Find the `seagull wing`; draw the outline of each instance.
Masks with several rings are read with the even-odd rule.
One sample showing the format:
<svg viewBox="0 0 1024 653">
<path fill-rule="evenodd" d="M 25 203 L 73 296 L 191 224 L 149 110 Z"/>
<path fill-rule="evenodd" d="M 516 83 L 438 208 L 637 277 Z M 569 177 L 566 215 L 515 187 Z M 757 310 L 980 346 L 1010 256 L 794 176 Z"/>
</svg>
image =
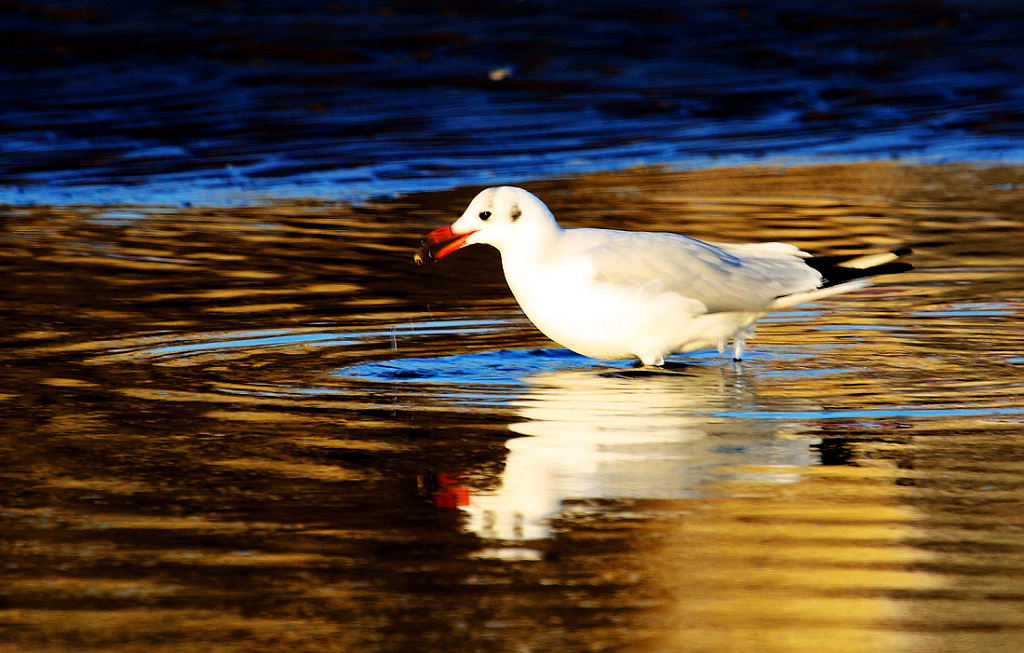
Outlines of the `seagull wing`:
<svg viewBox="0 0 1024 653">
<path fill-rule="evenodd" d="M 769 309 L 778 297 L 817 289 L 822 283 L 822 275 L 803 261 L 806 254 L 795 247 L 781 243 L 770 243 L 741 245 L 715 244 L 672 233 L 636 232 L 596 229 L 575 229 L 567 231 L 570 248 L 587 260 L 597 281 L 633 287 L 654 292 L 672 292 L 686 298 L 698 300 L 707 307 L 707 312 L 742 311 L 758 312 Z"/>
</svg>

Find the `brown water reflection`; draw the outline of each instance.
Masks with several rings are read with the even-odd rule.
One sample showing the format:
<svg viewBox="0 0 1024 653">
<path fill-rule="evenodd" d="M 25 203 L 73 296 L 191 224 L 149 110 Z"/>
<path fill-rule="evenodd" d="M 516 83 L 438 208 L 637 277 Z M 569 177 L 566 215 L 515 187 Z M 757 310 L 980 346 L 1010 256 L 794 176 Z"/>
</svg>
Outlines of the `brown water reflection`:
<svg viewBox="0 0 1024 653">
<path fill-rule="evenodd" d="M 1019 650 L 1024 636 L 1024 456 L 1021 452 L 1023 175 L 1016 169 L 924 168 L 874 164 L 790 169 L 748 168 L 675 173 L 648 169 L 530 185 L 566 224 L 673 230 L 725 240 L 779 239 L 821 252 L 912 243 L 918 269 L 851 296 L 805 307 L 765 322 L 741 368 L 716 355 L 683 356 L 669 372 L 654 375 L 577 358 L 555 348 L 524 323 L 504 286 L 494 252 L 468 250 L 425 272 L 410 263 L 417 234 L 454 216 L 474 190 L 417 196 L 358 207 L 316 204 L 220 209 L 141 207 L 28 207 L 3 210 L 3 335 L 0 365 L 3 555 L 0 559 L 0 638 L 6 650 L 431 650 Z"/>
</svg>

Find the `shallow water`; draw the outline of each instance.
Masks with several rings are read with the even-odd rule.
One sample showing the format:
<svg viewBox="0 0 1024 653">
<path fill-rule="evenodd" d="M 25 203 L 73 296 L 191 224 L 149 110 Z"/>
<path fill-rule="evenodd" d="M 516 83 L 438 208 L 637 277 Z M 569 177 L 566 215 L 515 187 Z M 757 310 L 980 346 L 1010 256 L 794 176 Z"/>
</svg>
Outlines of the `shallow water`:
<svg viewBox="0 0 1024 653">
<path fill-rule="evenodd" d="M 867 290 L 766 318 L 741 366 L 712 351 L 676 357 L 662 373 L 579 357 L 546 341 L 523 319 L 505 288 L 494 252 L 473 247 L 423 270 L 410 262 L 419 234 L 456 216 L 475 188 L 360 205 L 304 203 L 216 209 L 139 206 L 9 207 L 3 210 L 0 378 L 3 555 L 0 559 L 0 635 L 6 650 L 434 650 L 1019 650 L 1024 638 L 1024 505 L 1022 303 L 1024 174 L 1018 169 L 863 164 L 806 168 L 734 168 L 679 173 L 647 168 L 530 185 L 567 225 L 676 230 L 720 240 L 783 240 L 822 253 L 911 244 L 916 271 L 882 279 Z"/>
</svg>

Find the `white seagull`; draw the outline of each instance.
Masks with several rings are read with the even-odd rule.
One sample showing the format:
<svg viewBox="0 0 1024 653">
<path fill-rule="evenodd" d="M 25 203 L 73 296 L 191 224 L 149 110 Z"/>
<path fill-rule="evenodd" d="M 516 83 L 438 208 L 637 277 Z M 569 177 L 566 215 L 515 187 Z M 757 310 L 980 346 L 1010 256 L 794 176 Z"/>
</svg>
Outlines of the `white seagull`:
<svg viewBox="0 0 1024 653">
<path fill-rule="evenodd" d="M 482 190 L 453 224 L 427 233 L 415 258 L 417 265 L 432 262 L 470 244 L 490 244 L 500 252 L 505 278 L 520 307 L 539 330 L 555 342 L 585 356 L 602 359 L 638 358 L 644 366 L 662 366 L 667 355 L 709 348 L 723 350 L 732 338 L 734 360 L 740 360 L 756 319 L 769 312 L 868 286 L 867 276 L 909 270 L 911 265 L 895 260 L 911 250 L 905 248 L 863 256 L 811 256 L 792 245 L 782 243 L 730 244 L 706 242 L 674 233 L 625 231 L 594 228 L 562 229 L 544 202 L 522 188 L 503 186 Z"/>
</svg>

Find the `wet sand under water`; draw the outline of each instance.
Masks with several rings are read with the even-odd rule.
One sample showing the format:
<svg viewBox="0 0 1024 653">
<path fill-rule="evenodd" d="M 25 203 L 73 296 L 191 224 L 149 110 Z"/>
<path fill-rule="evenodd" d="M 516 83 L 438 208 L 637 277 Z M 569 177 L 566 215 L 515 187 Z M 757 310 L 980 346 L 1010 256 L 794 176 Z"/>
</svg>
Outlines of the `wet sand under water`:
<svg viewBox="0 0 1024 653">
<path fill-rule="evenodd" d="M 452 219 L 477 189 L 418 195 L 358 207 L 310 202 L 242 208 L 42 206 L 3 209 L 0 475 L 0 640 L 5 651 L 501 650 L 1017 651 L 1024 645 L 1024 355 L 1022 351 L 1024 170 L 1011 168 L 913 167 L 880 163 L 799 168 L 742 168 L 679 172 L 646 168 L 530 184 L 566 225 L 668 230 L 727 241 L 783 240 L 822 254 L 911 244 L 917 269 L 861 292 L 765 319 L 742 366 L 712 352 L 678 358 L 660 374 L 578 357 L 547 342 L 522 317 L 505 288 L 495 252 L 474 247 L 425 270 L 410 262 L 419 233 Z"/>
</svg>

